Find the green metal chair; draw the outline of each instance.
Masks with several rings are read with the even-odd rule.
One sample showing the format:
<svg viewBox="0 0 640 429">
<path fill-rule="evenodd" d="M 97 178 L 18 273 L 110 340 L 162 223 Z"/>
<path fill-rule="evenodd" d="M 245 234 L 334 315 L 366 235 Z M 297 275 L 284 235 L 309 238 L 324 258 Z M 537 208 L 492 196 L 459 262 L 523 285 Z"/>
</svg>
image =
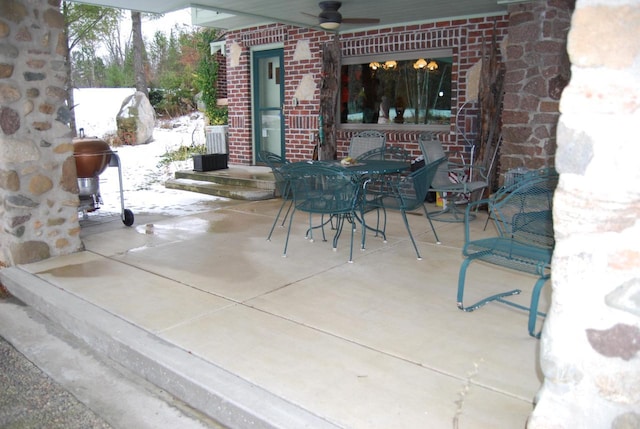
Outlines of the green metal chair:
<svg viewBox="0 0 640 429">
<path fill-rule="evenodd" d="M 427 193 L 431 182 L 439 166 L 446 161 L 446 158 L 441 158 L 418 169 L 405 176 L 399 176 L 384 182 L 382 189 L 377 189 L 373 190 L 365 185 L 365 198 L 368 205 L 380 207 L 384 213 L 384 224 L 382 230 L 386 240 L 386 210 L 398 210 L 402 215 L 404 223 L 417 255 L 418 260 L 422 259 L 417 246 L 410 227 L 407 216 L 407 212 L 421 208 L 434 234 L 437 243 L 441 244 L 424 202 Z"/>
<path fill-rule="evenodd" d="M 471 195 L 488 187 L 487 173 L 482 167 L 461 163 L 456 163 L 448 159 L 446 163 L 441 164 L 431 185 L 432 190 L 441 194 L 443 201 L 443 210 L 433 213 L 434 220 L 453 222 L 464 222 L 464 212 L 458 209 L 458 204 L 470 199 Z M 418 142 L 427 163 L 447 156 L 440 141 L 435 133 L 427 132 L 420 134 Z M 451 175 L 458 179 L 457 184 L 450 180 Z M 474 181 L 474 176 L 478 177 Z"/>
<path fill-rule="evenodd" d="M 290 212 L 293 201 L 289 181 L 286 179 L 281 170 L 283 166 L 289 163 L 283 157 L 268 151 L 260 151 L 258 155 L 259 160 L 267 164 L 271 169 L 276 181 L 276 188 L 282 199 L 282 203 L 275 218 L 266 241 L 270 241 L 275 227 L 286 204 L 289 203 L 289 206 L 282 220 L 281 226 L 284 227 L 284 224 Z"/>
<path fill-rule="evenodd" d="M 338 241 L 345 223 L 349 223 L 351 227 L 351 240 L 349 258 L 348 262 L 353 263 L 353 242 L 357 216 L 360 209 L 361 179 L 342 167 L 322 162 L 304 162 L 290 164 L 283 168 L 283 172 L 290 182 L 293 198 L 293 210 L 289 218 L 289 226 L 284 248 L 283 257 L 287 257 L 288 242 L 295 213 L 299 211 L 308 213 L 309 219 L 309 226 L 308 233 L 312 240 L 314 228 L 322 228 L 324 239 L 324 225 L 330 221 L 324 221 L 326 215 L 335 222 L 335 232 L 333 240 L 333 250 L 337 250 Z M 320 215 L 320 226 L 313 226 L 313 215 Z"/>
<path fill-rule="evenodd" d="M 381 204 L 370 204 L 368 200 L 375 199 L 379 199 L 381 194 L 389 192 L 389 186 L 387 182 L 398 178 L 401 174 L 397 175 L 379 175 L 371 176 L 367 182 L 367 186 L 369 193 L 364 197 L 362 206 L 363 214 L 375 210 L 377 217 L 375 230 L 377 236 L 380 232 L 380 210 Z M 411 154 L 404 148 L 397 146 L 391 146 L 387 147 L 381 147 L 370 150 L 364 153 L 357 158 L 358 161 L 377 160 L 387 160 L 402 161 L 408 163 L 411 161 Z M 363 250 L 365 247 L 365 240 L 363 235 L 362 246 Z M 384 232 L 381 234 L 384 236 Z"/>
<path fill-rule="evenodd" d="M 540 332 L 535 333 L 537 317 L 546 315 L 538 310 L 539 299 L 542 288 L 550 276 L 551 259 L 555 243 L 552 216 L 554 192 L 558 182 L 558 174 L 551 168 L 531 171 L 514 185 L 502 188 L 490 198 L 476 201 L 467 206 L 465 216 L 465 241 L 463 249 L 464 260 L 461 264 L 458 283 L 457 304 L 459 309 L 470 312 L 492 301 L 501 302 L 529 312 L 528 328 L 530 335 L 539 338 Z M 480 261 L 535 275 L 538 278 L 533 288 L 529 308 L 504 298 L 522 293 L 520 288 L 492 295 L 466 307 L 463 303 L 467 267 L 474 261 Z M 470 212 L 479 205 L 487 205 L 498 234 L 494 237 L 472 238 L 470 226 Z"/>
</svg>

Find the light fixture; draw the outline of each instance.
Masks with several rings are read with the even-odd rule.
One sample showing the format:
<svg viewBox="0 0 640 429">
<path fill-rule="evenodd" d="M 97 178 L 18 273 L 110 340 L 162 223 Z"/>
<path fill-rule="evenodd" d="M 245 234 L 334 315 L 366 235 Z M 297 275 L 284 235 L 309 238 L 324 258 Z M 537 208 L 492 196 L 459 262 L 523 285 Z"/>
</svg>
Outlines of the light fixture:
<svg viewBox="0 0 640 429">
<path fill-rule="evenodd" d="M 326 21 L 320 23 L 320 27 L 326 30 L 335 30 L 339 28 L 341 23 L 337 22 Z"/>
<path fill-rule="evenodd" d="M 436 61 L 432 60 L 430 60 L 426 67 L 431 71 L 438 69 L 438 65 Z"/>
<path fill-rule="evenodd" d="M 424 69 L 426 66 L 427 68 L 427 62 L 424 60 L 426 59 L 419 58 L 413 65 L 414 69 L 418 70 L 419 69 Z"/>
<path fill-rule="evenodd" d="M 336 10 L 323 10 L 319 15 L 319 24 L 321 28 L 328 30 L 335 30 L 340 27 L 342 20 L 342 15 Z"/>
<path fill-rule="evenodd" d="M 396 66 L 397 68 L 397 62 L 394 60 L 389 60 L 385 62 L 383 67 L 386 69 L 394 69 Z"/>
<path fill-rule="evenodd" d="M 369 63 L 369 66 L 372 70 L 376 70 L 381 68 L 387 70 L 392 70 L 396 68 L 397 66 L 397 61 L 393 60 L 388 60 L 383 63 L 378 62 L 376 61 Z"/>
</svg>

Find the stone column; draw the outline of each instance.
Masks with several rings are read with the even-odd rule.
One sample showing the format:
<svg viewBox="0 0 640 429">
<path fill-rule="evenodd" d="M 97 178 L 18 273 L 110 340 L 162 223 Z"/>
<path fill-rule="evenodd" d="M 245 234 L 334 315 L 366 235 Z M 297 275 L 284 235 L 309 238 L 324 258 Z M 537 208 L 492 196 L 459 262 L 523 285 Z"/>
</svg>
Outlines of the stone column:
<svg viewBox="0 0 640 429">
<path fill-rule="evenodd" d="M 575 0 L 538 0 L 509 6 L 509 29 L 507 38 L 506 59 L 505 90 L 502 120 L 503 141 L 500 159 L 500 170 L 502 174 L 517 167 L 536 168 L 552 166 L 556 148 L 556 131 L 559 115 L 559 102 L 562 91 L 568 82 L 570 74 L 570 65 L 566 51 L 566 40 Z"/>
<path fill-rule="evenodd" d="M 568 41 L 568 49 L 572 65 L 572 77 L 561 98 L 556 166 L 562 176 L 554 199 L 554 222 L 556 242 L 552 268 L 553 298 L 541 341 L 541 367 L 546 378 L 527 428 L 599 428 L 628 429 L 640 427 L 640 144 L 638 140 L 638 125 L 640 121 L 640 0 L 578 0 L 573 16 Z"/>
<path fill-rule="evenodd" d="M 35 0 L 1 0 L 0 8 L 0 211 L 2 222 L 0 245 L 0 265 L 11 265 L 31 262 L 62 254 L 78 251 L 82 246 L 79 236 L 77 182 L 71 134 L 68 124 L 69 115 L 65 100 L 67 80 L 64 64 L 64 19 L 59 9 L 59 1 Z"/>
</svg>

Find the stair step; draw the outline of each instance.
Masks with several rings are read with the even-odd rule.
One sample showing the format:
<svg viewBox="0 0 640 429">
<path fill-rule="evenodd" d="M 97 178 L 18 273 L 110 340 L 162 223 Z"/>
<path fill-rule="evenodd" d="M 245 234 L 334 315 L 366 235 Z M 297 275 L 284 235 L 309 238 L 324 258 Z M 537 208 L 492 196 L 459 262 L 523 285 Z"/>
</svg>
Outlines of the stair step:
<svg viewBox="0 0 640 429">
<path fill-rule="evenodd" d="M 190 170 L 182 170 L 175 173 L 175 179 L 189 179 L 197 181 L 216 183 L 225 185 L 250 187 L 274 191 L 275 187 L 275 179 L 270 169 L 263 167 L 238 167 L 234 166 L 226 169 L 202 172 Z"/>
<path fill-rule="evenodd" d="M 176 178 L 170 179 L 165 183 L 165 187 L 169 189 L 176 189 L 223 197 L 240 200 L 249 200 L 253 201 L 271 199 L 276 197 L 273 189 L 261 189 L 256 187 L 238 186 L 191 179 L 183 178 Z"/>
</svg>

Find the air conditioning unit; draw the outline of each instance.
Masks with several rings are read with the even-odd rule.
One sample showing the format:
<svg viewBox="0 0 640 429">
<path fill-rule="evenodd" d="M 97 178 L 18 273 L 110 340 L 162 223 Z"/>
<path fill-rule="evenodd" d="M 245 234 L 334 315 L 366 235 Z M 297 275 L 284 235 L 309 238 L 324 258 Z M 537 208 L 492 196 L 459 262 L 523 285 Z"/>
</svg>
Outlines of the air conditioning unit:
<svg viewBox="0 0 640 429">
<path fill-rule="evenodd" d="M 227 143 L 228 139 L 228 125 L 221 125 L 217 126 L 205 126 L 205 143 L 207 154 L 228 154 L 228 147 Z"/>
</svg>

